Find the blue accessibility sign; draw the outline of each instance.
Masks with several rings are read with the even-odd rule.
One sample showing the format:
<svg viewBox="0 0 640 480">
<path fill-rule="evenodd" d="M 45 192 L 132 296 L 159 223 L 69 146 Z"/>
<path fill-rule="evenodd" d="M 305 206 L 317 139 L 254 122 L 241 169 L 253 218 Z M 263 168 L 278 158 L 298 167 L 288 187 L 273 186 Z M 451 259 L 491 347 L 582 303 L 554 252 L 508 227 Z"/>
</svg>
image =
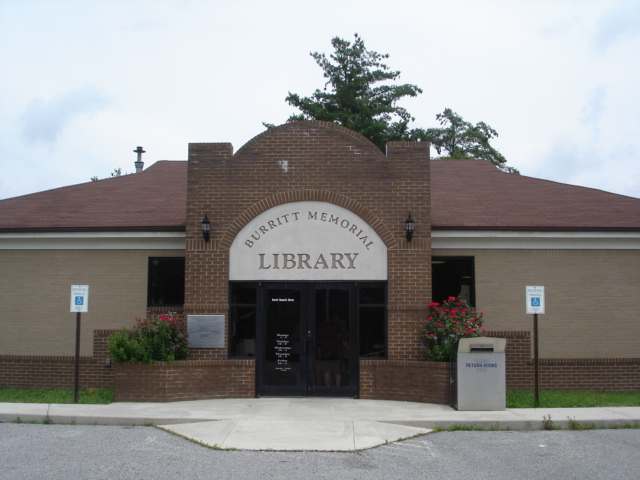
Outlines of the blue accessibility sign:
<svg viewBox="0 0 640 480">
<path fill-rule="evenodd" d="M 545 291 L 544 286 L 526 286 L 526 314 L 545 314 Z"/>
<path fill-rule="evenodd" d="M 89 285 L 71 285 L 71 300 L 70 311 L 77 313 L 88 312 L 89 294 Z"/>
</svg>

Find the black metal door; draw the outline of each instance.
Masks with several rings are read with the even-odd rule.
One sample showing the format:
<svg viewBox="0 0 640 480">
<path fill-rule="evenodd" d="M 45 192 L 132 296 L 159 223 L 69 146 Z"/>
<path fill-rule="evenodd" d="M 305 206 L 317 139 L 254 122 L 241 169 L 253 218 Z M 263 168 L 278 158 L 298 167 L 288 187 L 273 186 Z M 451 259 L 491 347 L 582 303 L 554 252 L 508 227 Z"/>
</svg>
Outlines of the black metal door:
<svg viewBox="0 0 640 480">
<path fill-rule="evenodd" d="M 358 392 L 358 349 L 357 345 L 355 287 L 351 284 L 325 284 L 319 283 L 311 286 L 310 297 L 309 326 L 308 335 L 312 337 L 313 355 L 309 360 L 311 381 L 309 387 L 309 395 L 322 396 L 356 397 Z"/>
<path fill-rule="evenodd" d="M 358 393 L 358 355 L 356 323 L 356 290 L 352 284 L 336 283 L 297 283 L 265 283 L 260 286 L 259 293 L 258 334 L 257 371 L 257 393 L 262 396 L 340 396 L 355 397 Z"/>
</svg>

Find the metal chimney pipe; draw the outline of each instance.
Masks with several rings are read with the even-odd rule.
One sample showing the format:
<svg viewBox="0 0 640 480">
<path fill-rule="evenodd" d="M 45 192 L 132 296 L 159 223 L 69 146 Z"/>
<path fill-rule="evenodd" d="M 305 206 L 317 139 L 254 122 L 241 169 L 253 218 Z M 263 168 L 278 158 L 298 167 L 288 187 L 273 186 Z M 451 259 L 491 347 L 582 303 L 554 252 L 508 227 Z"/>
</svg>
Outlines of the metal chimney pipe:
<svg viewBox="0 0 640 480">
<path fill-rule="evenodd" d="M 135 168 L 135 173 L 138 173 L 142 171 L 144 166 L 144 163 L 143 163 L 141 158 L 143 153 L 145 153 L 145 152 L 141 146 L 138 146 L 136 150 L 132 151 L 137 154 L 137 160 L 138 161 L 134 162 Z"/>
</svg>

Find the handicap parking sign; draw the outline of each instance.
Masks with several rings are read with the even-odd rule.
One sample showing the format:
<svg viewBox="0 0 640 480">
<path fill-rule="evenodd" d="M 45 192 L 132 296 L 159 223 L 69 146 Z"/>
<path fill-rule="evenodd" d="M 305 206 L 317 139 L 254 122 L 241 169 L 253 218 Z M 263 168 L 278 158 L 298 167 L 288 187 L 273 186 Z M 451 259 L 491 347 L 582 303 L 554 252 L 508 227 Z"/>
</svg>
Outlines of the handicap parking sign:
<svg viewBox="0 0 640 480">
<path fill-rule="evenodd" d="M 89 285 L 71 285 L 71 300 L 70 311 L 80 313 L 84 312 L 88 312 L 88 305 Z"/>
<path fill-rule="evenodd" d="M 526 286 L 526 314 L 545 314 L 544 286 Z"/>
</svg>

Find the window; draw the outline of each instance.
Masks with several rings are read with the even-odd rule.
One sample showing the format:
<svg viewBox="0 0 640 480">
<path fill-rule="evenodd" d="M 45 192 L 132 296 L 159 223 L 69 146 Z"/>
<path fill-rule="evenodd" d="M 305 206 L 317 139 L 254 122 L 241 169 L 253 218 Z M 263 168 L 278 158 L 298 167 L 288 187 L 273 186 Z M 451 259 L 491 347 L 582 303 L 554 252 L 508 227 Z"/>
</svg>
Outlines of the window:
<svg viewBox="0 0 640 480">
<path fill-rule="evenodd" d="M 474 257 L 432 257 L 432 301 L 439 303 L 451 296 L 455 297 L 459 296 L 466 301 L 471 306 L 475 306 L 475 284 Z"/>
<path fill-rule="evenodd" d="M 386 282 L 361 282 L 350 285 L 350 293 L 354 309 L 356 305 L 356 291 L 357 293 L 359 356 L 366 358 L 386 358 L 387 340 L 387 301 Z M 253 358 L 256 354 L 256 349 L 259 288 L 257 282 L 230 282 L 229 337 L 229 358 Z M 305 284 L 300 282 L 300 288 Z M 321 282 L 317 284 L 310 284 L 321 286 Z"/>
<path fill-rule="evenodd" d="M 230 311 L 229 334 L 229 357 L 234 358 L 255 358 L 257 314 L 257 283 L 234 282 L 230 284 Z"/>
<path fill-rule="evenodd" d="M 360 357 L 369 358 L 386 358 L 386 343 L 387 333 L 386 329 L 387 325 L 386 318 L 386 282 L 375 282 L 373 283 L 361 283 L 358 285 L 359 291 L 359 353 Z"/>
<path fill-rule="evenodd" d="M 184 257 L 149 257 L 148 282 L 148 307 L 154 307 L 163 306 L 182 307 L 184 303 L 184 297 L 185 261 Z"/>
</svg>

